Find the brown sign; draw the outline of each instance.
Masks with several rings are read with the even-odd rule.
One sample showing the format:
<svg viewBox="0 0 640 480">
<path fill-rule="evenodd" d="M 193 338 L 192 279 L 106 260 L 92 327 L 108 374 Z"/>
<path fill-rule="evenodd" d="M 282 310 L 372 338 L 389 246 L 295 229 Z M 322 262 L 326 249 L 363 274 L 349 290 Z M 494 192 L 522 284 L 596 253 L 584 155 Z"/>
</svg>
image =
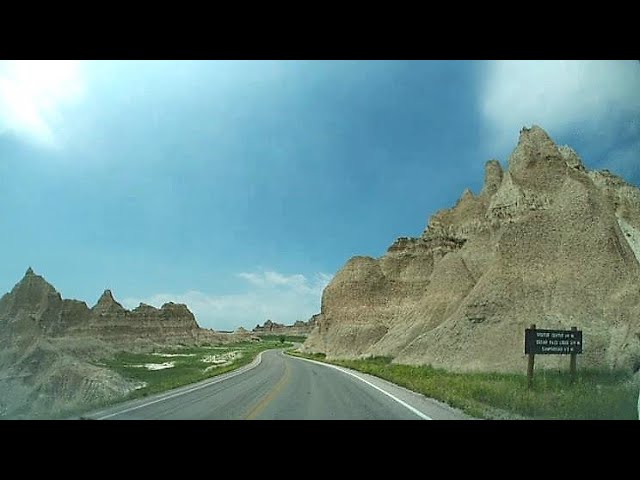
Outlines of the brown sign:
<svg viewBox="0 0 640 480">
<path fill-rule="evenodd" d="M 572 330 L 525 329 L 525 354 L 582 354 L 582 331 Z"/>
</svg>

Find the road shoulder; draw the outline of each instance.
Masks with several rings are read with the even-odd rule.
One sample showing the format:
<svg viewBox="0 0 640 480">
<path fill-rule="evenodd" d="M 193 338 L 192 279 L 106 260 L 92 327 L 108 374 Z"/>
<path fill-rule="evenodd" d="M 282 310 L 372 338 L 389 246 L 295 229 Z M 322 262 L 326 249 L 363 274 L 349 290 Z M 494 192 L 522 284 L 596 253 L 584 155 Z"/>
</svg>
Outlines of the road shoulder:
<svg viewBox="0 0 640 480">
<path fill-rule="evenodd" d="M 352 376 L 367 384 L 372 388 L 377 389 L 405 407 L 414 412 L 417 418 L 421 418 L 425 420 L 474 420 L 475 418 L 468 415 L 463 412 L 435 399 L 427 397 L 420 393 L 412 391 L 406 388 L 375 376 L 344 367 L 331 364 L 294 355 L 286 355 L 290 358 L 305 361 L 340 371 L 344 374 Z"/>
</svg>

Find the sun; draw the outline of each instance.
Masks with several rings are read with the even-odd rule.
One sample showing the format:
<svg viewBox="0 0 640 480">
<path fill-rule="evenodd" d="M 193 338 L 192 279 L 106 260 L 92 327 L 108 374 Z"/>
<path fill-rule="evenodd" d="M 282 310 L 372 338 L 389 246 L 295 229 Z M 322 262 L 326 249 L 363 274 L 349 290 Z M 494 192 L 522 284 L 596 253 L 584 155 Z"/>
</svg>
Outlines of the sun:
<svg viewBox="0 0 640 480">
<path fill-rule="evenodd" d="M 13 60 L 0 62 L 0 133 L 4 130 L 10 130 L 22 135 L 26 135 L 42 144 L 52 146 L 56 144 L 55 131 L 56 127 L 62 120 L 59 108 L 64 104 L 79 99 L 84 93 L 84 86 L 81 62 L 72 60 Z"/>
</svg>

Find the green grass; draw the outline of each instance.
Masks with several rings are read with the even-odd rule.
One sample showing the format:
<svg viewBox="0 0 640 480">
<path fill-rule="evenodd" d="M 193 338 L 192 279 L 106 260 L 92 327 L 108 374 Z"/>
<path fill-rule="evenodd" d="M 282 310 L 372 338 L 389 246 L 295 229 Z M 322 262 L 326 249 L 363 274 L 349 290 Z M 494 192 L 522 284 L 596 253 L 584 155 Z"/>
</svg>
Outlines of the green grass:
<svg viewBox="0 0 640 480">
<path fill-rule="evenodd" d="M 300 343 L 304 343 L 307 337 L 300 335 L 299 336 L 295 335 L 284 335 L 270 334 L 262 335 L 262 334 L 258 336 L 264 341 L 280 342 L 280 338 L 283 337 L 285 342 Z"/>
<path fill-rule="evenodd" d="M 426 366 L 412 366 L 393 364 L 388 356 L 360 360 L 337 360 L 328 362 L 374 375 L 446 403 L 478 418 L 516 418 L 521 417 L 539 419 L 637 419 L 638 387 L 631 383 L 631 372 L 621 371 L 579 370 L 576 381 L 572 386 L 567 372 L 540 370 L 535 372 L 533 389 L 527 389 L 526 374 L 484 373 L 455 373 Z M 293 354 L 327 362 L 322 354 L 311 355 L 289 352 Z"/>
<path fill-rule="evenodd" d="M 251 363 L 261 351 L 274 348 L 292 347 L 292 344 L 272 341 L 257 342 L 239 342 L 227 345 L 192 347 L 176 347 L 157 350 L 151 353 L 140 353 L 120 352 L 111 358 L 103 360 L 101 364 L 132 380 L 146 383 L 144 387 L 134 391 L 119 401 L 147 396 L 196 382 L 225 373 Z M 230 352 L 239 352 L 241 356 L 230 363 L 205 370 L 214 364 L 203 361 L 209 355 L 222 355 Z M 160 370 L 150 370 L 139 365 L 164 363 L 165 362 L 174 362 L 174 367 Z M 190 356 L 165 357 L 153 354 L 177 354 Z"/>
</svg>

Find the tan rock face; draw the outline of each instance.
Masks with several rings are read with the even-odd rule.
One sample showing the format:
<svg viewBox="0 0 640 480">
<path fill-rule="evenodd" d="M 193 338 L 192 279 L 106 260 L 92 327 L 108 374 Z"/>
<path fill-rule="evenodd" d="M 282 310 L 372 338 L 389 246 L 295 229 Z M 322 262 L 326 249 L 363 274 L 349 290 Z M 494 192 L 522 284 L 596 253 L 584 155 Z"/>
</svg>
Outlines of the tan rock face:
<svg viewBox="0 0 640 480">
<path fill-rule="evenodd" d="M 114 300 L 111 290 L 106 289 L 99 299 L 96 305 L 92 308 L 92 312 L 94 315 L 113 314 L 124 313 L 125 310 L 120 303 Z"/>
<path fill-rule="evenodd" d="M 318 323 L 303 347 L 307 350 L 326 353 L 329 357 L 392 356 L 397 363 L 426 364 L 457 370 L 521 371 L 527 363 L 523 351 L 524 329 L 534 322 L 540 328 L 579 328 L 584 331 L 585 352 L 578 360 L 584 366 L 640 368 L 640 266 L 637 255 L 640 250 L 640 190 L 608 172 L 587 172 L 576 152 L 568 147 L 558 147 L 540 127 L 524 129 L 504 173 L 496 160 L 486 163 L 485 184 L 479 197 L 466 191 L 453 208 L 435 213 L 421 237 L 398 239 L 380 259 L 358 257 L 352 258 L 325 289 Z M 567 359 L 562 356 L 539 356 L 538 365 L 566 367 Z"/>
<path fill-rule="evenodd" d="M 485 177 L 483 189 L 481 193 L 482 196 L 489 196 L 494 195 L 500 186 L 501 185 L 504 173 L 500 164 L 497 160 L 489 160 L 485 166 Z"/>
<path fill-rule="evenodd" d="M 59 293 L 43 277 L 36 275 L 30 267 L 22 280 L 15 285 L 11 292 L 4 295 L 0 300 L 0 326 L 4 332 L 0 339 L 0 343 L 8 343 L 12 340 L 19 341 L 23 338 L 27 338 L 49 332 L 59 330 L 60 314 L 63 308 L 63 301 Z"/>
<path fill-rule="evenodd" d="M 199 343 L 222 343 L 237 340 L 237 335 L 224 335 L 199 327 L 194 316 L 184 304 L 167 303 L 159 309 L 144 304 L 131 311 L 125 309 L 114 298 L 110 291 L 106 290 L 93 308 L 89 309 L 84 302 L 62 298 L 52 285 L 29 268 L 24 277 L 12 290 L 0 299 L 0 419 L 51 415 L 69 408 L 80 407 L 89 403 L 119 398 L 139 386 L 131 380 L 123 378 L 114 372 L 96 365 L 97 361 L 111 355 L 118 350 L 135 350 L 157 344 L 174 345 L 178 344 L 191 345 Z"/>
</svg>

